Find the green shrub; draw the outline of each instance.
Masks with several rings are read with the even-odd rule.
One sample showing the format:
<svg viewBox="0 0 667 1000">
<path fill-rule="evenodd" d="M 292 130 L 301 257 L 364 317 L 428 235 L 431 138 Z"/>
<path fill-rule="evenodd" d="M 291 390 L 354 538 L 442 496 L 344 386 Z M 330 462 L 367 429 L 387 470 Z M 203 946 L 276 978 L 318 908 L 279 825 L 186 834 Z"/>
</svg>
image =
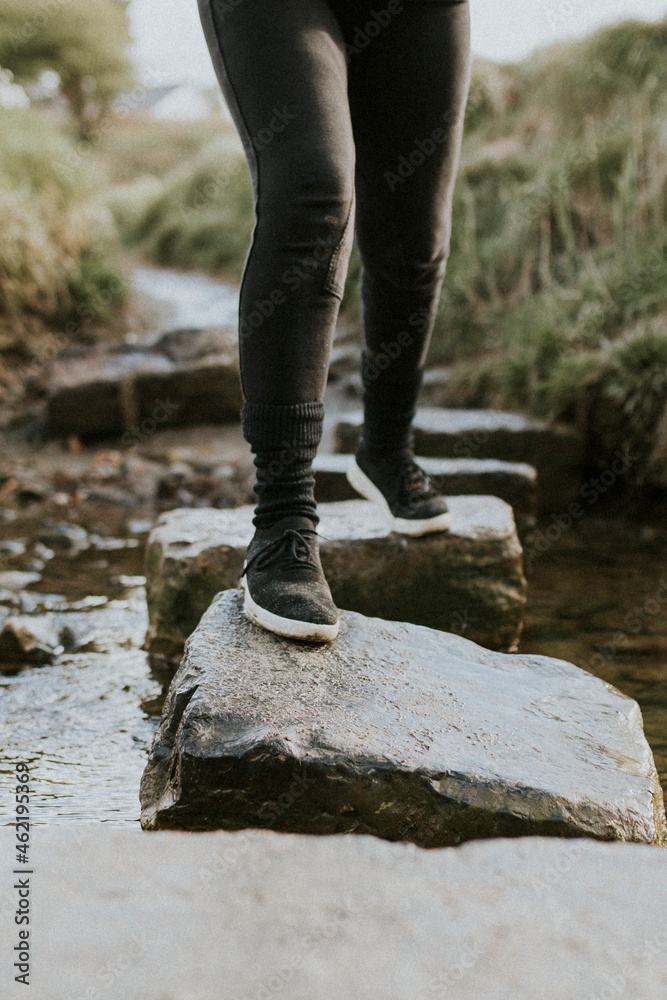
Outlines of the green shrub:
<svg viewBox="0 0 667 1000">
<path fill-rule="evenodd" d="M 241 145 L 235 135 L 224 134 L 211 142 L 190 161 L 167 174 L 159 191 L 151 198 L 125 232 L 125 239 L 153 261 L 165 265 L 207 268 L 238 278 L 241 274 L 253 227 L 253 199 L 249 174 Z M 124 217 L 116 209 L 116 217 L 121 223 Z"/>
<path fill-rule="evenodd" d="M 460 167 L 455 190 L 451 250 L 428 361 L 455 366 L 450 388 L 453 400 L 519 408 L 550 418 L 574 420 L 601 445 L 623 436 L 622 423 L 639 419 L 649 448 L 658 426 L 662 334 L 656 320 L 667 306 L 667 74 L 667 18 L 653 25 L 629 20 L 574 43 L 559 43 L 518 64 L 501 66 L 478 60 L 473 68 Z M 110 204 L 127 242 L 158 263 L 202 267 L 240 277 L 253 224 L 251 187 L 240 141 L 228 131 L 197 149 L 167 173 L 150 170 L 153 179 L 116 189 Z M 355 251 L 351 259 L 343 304 L 346 315 L 359 320 L 359 261 Z M 641 343 L 653 360 L 645 371 L 637 360 Z"/>
<path fill-rule="evenodd" d="M 576 421 L 589 437 L 592 451 L 616 448 L 621 440 L 632 441 L 655 466 L 656 438 L 667 433 L 664 345 L 666 336 L 658 318 L 667 311 L 667 64 L 664 59 L 667 18 L 656 25 L 627 21 L 575 43 L 560 43 L 515 66 L 478 65 L 474 71 L 455 200 L 451 251 L 431 351 L 431 360 L 456 365 L 450 385 L 451 400 L 517 408 L 550 418 Z"/>
<path fill-rule="evenodd" d="M 142 117 L 118 111 L 106 118 L 96 138 L 92 152 L 92 159 L 97 167 L 104 170 L 109 184 L 116 185 L 133 184 L 146 178 L 161 179 L 178 167 L 194 160 L 202 150 L 220 135 L 220 125 L 207 122 L 182 122 L 178 121 L 148 122 Z M 234 134 L 230 126 L 227 131 Z"/>
<path fill-rule="evenodd" d="M 118 257 L 119 246 L 115 226 L 109 212 L 95 195 L 95 180 L 73 144 L 34 111 L 2 110 L 0 114 L 0 224 L 2 235 L 0 242 L 0 326 L 15 332 L 38 323 L 81 329 L 88 321 L 108 320 L 127 296 Z"/>
</svg>

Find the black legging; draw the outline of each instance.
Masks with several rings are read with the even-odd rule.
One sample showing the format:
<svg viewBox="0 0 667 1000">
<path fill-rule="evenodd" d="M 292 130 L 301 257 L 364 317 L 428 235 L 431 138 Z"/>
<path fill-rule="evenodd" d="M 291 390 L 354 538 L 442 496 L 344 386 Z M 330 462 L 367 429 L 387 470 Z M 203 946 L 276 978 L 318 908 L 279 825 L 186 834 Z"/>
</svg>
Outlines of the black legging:
<svg viewBox="0 0 667 1000">
<path fill-rule="evenodd" d="M 254 188 L 256 223 L 241 285 L 239 322 L 241 377 L 245 399 L 258 403 L 297 404 L 323 400 L 332 341 L 354 233 L 362 265 L 361 298 L 367 360 L 379 382 L 410 380 L 424 365 L 448 255 L 452 199 L 469 77 L 469 11 L 465 0 L 259 0 L 198 0 L 204 31 L 218 79 L 245 148 Z"/>
</svg>

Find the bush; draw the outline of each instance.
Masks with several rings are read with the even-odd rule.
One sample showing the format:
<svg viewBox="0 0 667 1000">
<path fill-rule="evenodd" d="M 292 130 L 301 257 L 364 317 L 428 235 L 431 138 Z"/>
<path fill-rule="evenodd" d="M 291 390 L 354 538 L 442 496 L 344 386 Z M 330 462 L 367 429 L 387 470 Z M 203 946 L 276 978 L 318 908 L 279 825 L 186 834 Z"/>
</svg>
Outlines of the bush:
<svg viewBox="0 0 667 1000">
<path fill-rule="evenodd" d="M 667 137 L 664 123 L 667 107 L 666 19 L 657 25 L 627 21 L 575 43 L 560 43 L 515 66 L 475 67 L 455 199 L 452 248 L 429 360 L 455 365 L 451 399 L 519 408 L 541 416 L 576 421 L 590 438 L 591 450 L 612 453 L 621 441 L 633 441 L 655 466 L 656 438 L 667 433 L 663 380 L 665 333 L 658 318 L 667 310 Z"/>
<path fill-rule="evenodd" d="M 95 197 L 94 181 L 73 145 L 34 111 L 0 111 L 0 223 L 2 234 L 0 245 L 0 326 L 13 332 L 34 327 L 35 322 L 48 326 L 67 326 L 78 329 L 92 321 L 109 319 L 125 298 L 126 290 L 118 262 L 119 245 L 113 220 L 109 212 Z"/>
<path fill-rule="evenodd" d="M 223 272 L 230 277 L 240 278 L 253 226 L 253 199 L 249 174 L 241 145 L 235 134 L 228 133 L 214 139 L 190 161 L 168 173 L 158 191 L 128 225 L 128 219 L 123 214 L 123 198 L 110 203 L 116 218 L 121 225 L 125 222 L 124 235 L 126 241 L 158 264 L 197 267 Z"/>
<path fill-rule="evenodd" d="M 656 375 L 640 374 L 636 354 L 644 338 L 658 366 L 662 334 L 654 322 L 667 308 L 667 102 L 667 19 L 655 24 L 628 21 L 600 31 L 581 41 L 555 45 L 516 65 L 501 66 L 478 60 L 473 68 L 460 168 L 455 191 L 451 251 L 428 361 L 456 366 L 451 383 L 453 400 L 520 408 L 545 417 L 578 421 L 596 444 L 612 440 L 602 425 L 617 428 L 641 409 L 647 438 L 657 435 Z M 237 278 L 242 271 L 253 223 L 250 181 L 239 140 L 228 133 L 213 140 L 155 183 L 123 188 L 114 197 L 113 210 L 128 242 L 159 263 L 205 267 Z M 353 253 L 342 307 L 349 317 L 358 318 L 359 260 Z M 636 402 L 621 401 L 622 388 L 637 378 Z"/>
<path fill-rule="evenodd" d="M 667 329 L 642 323 L 609 348 L 606 370 L 600 378 L 600 409 L 618 415 L 618 425 L 612 437 L 623 436 L 627 443 L 647 457 L 650 451 L 655 432 L 667 404 Z"/>
<path fill-rule="evenodd" d="M 136 117 L 121 108 L 107 117 L 95 140 L 91 157 L 97 168 L 104 170 L 109 184 L 114 185 L 132 184 L 147 178 L 163 179 L 172 171 L 187 163 L 192 163 L 202 150 L 220 135 L 220 125 L 204 122 L 182 122 L 178 121 L 148 122 L 141 116 Z"/>
</svg>

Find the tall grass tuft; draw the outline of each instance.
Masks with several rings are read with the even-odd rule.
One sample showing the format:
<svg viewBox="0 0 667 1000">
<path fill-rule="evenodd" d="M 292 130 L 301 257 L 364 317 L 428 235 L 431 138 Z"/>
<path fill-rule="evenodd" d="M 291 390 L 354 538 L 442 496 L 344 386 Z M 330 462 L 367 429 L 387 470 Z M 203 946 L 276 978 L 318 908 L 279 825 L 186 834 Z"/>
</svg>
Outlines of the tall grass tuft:
<svg viewBox="0 0 667 1000">
<path fill-rule="evenodd" d="M 119 266 L 119 244 L 113 219 L 96 192 L 86 164 L 75 145 L 36 112 L 16 109 L 0 111 L 0 328 L 20 339 L 21 333 L 45 327 L 68 327 L 72 332 L 91 321 L 108 320 L 125 299 L 126 290 Z"/>
<path fill-rule="evenodd" d="M 454 366 L 451 401 L 516 407 L 553 419 L 578 421 L 602 452 L 609 437 L 599 416 L 607 408 L 610 428 L 642 411 L 644 432 L 652 437 L 662 425 L 655 415 L 662 405 L 654 378 L 645 379 L 632 364 L 636 348 L 611 348 L 648 337 L 658 369 L 666 331 L 660 317 L 667 307 L 667 18 L 656 24 L 628 20 L 578 41 L 551 46 L 516 65 L 498 65 L 478 60 L 473 69 L 460 168 L 455 193 L 451 249 L 429 360 Z M 137 189 L 116 201 L 114 211 L 128 241 L 160 263 L 208 267 L 237 277 L 241 272 L 252 230 L 252 203 L 249 179 L 239 140 L 224 134 L 159 180 L 140 208 Z M 342 308 L 351 318 L 358 318 L 359 261 L 353 257 Z M 637 382 L 642 404 L 619 401 L 622 371 Z"/>
<path fill-rule="evenodd" d="M 578 421 L 602 460 L 612 446 L 625 439 L 648 456 L 667 417 L 667 389 L 664 380 L 667 328 L 662 318 L 667 306 L 667 106 L 667 18 L 656 25 L 629 21 L 598 32 L 583 41 L 554 46 L 517 65 L 500 66 L 478 63 L 474 69 L 461 164 L 455 196 L 452 248 L 431 353 L 431 359 L 455 365 L 453 389 L 457 397 L 498 406 L 511 406 L 554 419 Z"/>
<path fill-rule="evenodd" d="M 126 194 L 111 200 L 111 208 L 124 231 L 125 241 L 159 264 L 203 268 L 219 272 L 230 278 L 239 278 L 248 248 L 253 224 L 253 199 L 249 175 L 241 144 L 234 132 L 228 130 L 211 141 L 191 159 L 169 172 L 144 206 L 128 222 Z"/>
</svg>

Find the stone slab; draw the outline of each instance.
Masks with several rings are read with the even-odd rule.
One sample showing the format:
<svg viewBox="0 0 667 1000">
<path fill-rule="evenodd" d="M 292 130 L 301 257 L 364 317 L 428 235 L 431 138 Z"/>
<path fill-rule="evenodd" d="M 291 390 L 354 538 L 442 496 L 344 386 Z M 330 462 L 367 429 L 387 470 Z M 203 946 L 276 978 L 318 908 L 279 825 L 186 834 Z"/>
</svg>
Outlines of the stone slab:
<svg viewBox="0 0 667 1000">
<path fill-rule="evenodd" d="M 35 1000 L 337 1000 L 558 1000 L 568 997 L 592 1000 L 662 1000 L 667 994 L 667 941 L 663 903 L 667 895 L 667 863 L 663 851 L 649 846 L 538 838 L 478 842 L 434 852 L 366 837 L 308 837 L 259 831 L 138 835 L 104 825 L 65 824 L 35 828 L 30 996 Z M 0 935 L 6 950 L 0 969 L 0 994 L 17 997 L 24 987 L 14 982 L 9 958 L 17 929 L 13 922 L 16 896 L 6 879 L 0 918 Z M 14 830 L 1 828 L 0 843 L 3 858 L 9 857 Z"/>
<path fill-rule="evenodd" d="M 408 840 L 432 848 L 491 836 L 550 835 L 661 842 L 665 834 L 664 803 L 652 755 L 644 736 L 639 706 L 610 685 L 567 662 L 542 656 L 495 654 L 463 638 L 419 626 L 343 612 L 336 642 L 314 646 L 272 634 L 244 617 L 240 589 L 219 593 L 186 643 L 186 652 L 169 690 L 141 784 L 142 824 L 145 828 L 230 829 L 261 827 L 300 833 L 371 833 L 389 840 Z"/>
<path fill-rule="evenodd" d="M 32 618 L 26 615 L 8 616 L 2 623 L 0 630 L 0 664 L 19 663 L 45 664 L 53 661 L 64 649 L 54 622 L 49 617 L 43 616 Z"/>
<path fill-rule="evenodd" d="M 513 463 L 487 459 L 446 459 L 421 457 L 416 459 L 442 495 L 492 495 L 501 498 L 513 508 L 515 518 L 520 534 L 534 527 L 535 523 L 537 491 L 537 474 L 535 469 L 525 463 Z M 346 478 L 346 472 L 352 459 L 351 455 L 337 453 L 317 455 L 313 463 L 315 475 L 315 498 L 319 503 L 339 501 L 358 498 L 358 494 Z"/>
<path fill-rule="evenodd" d="M 170 331 L 149 346 L 124 343 L 76 345 L 67 348 L 55 358 L 51 368 L 48 390 L 47 427 L 50 435 L 75 434 L 83 438 L 141 430 L 140 438 L 160 427 L 181 426 L 209 421 L 238 420 L 242 402 L 236 332 L 232 327 L 206 330 L 188 329 Z"/>
<path fill-rule="evenodd" d="M 549 424 L 520 414 L 486 410 L 449 409 L 436 407 L 423 407 L 418 410 L 414 422 L 414 446 L 417 454 L 429 457 L 491 459 L 528 464 L 536 468 L 538 476 L 538 500 L 541 513 L 559 513 L 579 497 L 579 490 L 583 482 L 584 446 L 580 436 L 573 428 Z M 354 453 L 363 421 L 363 412 L 359 410 L 347 414 L 337 425 L 335 435 L 335 452 Z"/>
<path fill-rule="evenodd" d="M 521 550 L 511 508 L 496 497 L 448 497 L 453 516 L 451 531 L 414 539 L 388 532 L 379 510 L 368 501 L 354 500 L 318 506 L 321 562 L 338 607 L 384 618 L 413 622 L 462 634 L 492 648 L 509 651 L 518 643 L 526 597 Z M 193 631 L 215 594 L 238 585 L 248 544 L 254 532 L 252 524 L 254 506 L 249 505 L 231 510 L 183 508 L 162 514 L 149 536 L 146 559 L 147 597 L 150 623 L 145 646 L 152 654 L 180 659 L 187 636 Z"/>
</svg>

